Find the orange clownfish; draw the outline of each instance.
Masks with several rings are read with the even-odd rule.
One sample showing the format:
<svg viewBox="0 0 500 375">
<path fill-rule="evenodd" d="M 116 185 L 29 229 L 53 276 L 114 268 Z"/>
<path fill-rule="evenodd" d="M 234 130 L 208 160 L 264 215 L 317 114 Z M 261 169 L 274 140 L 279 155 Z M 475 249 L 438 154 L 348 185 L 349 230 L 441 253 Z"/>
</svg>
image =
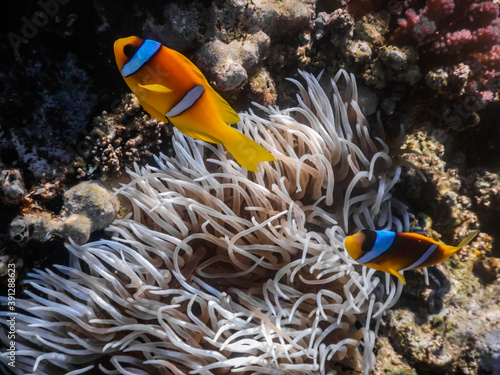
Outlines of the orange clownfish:
<svg viewBox="0 0 500 375">
<path fill-rule="evenodd" d="M 353 235 L 347 237 L 345 241 L 345 247 L 350 256 L 359 263 L 371 268 L 382 271 L 396 276 L 406 285 L 406 281 L 400 271 L 429 267 L 435 265 L 444 261 L 471 241 L 480 231 L 474 231 L 464 238 L 458 246 L 450 246 L 433 240 L 425 236 L 414 233 L 398 233 L 390 231 L 376 230 L 368 230 L 364 229 Z"/>
<path fill-rule="evenodd" d="M 170 122 L 185 134 L 193 138 L 218 144 L 222 143 L 242 166 L 251 171 L 258 171 L 257 164 L 263 161 L 276 161 L 274 157 L 261 146 L 235 129 L 228 125 L 240 121 L 239 116 L 230 106 L 209 84 L 204 76 L 194 64 L 183 55 L 152 40 L 132 37 L 118 39 L 114 44 L 114 52 L 117 65 L 129 88 L 134 92 L 143 108 L 153 117 L 162 122 Z"/>
</svg>

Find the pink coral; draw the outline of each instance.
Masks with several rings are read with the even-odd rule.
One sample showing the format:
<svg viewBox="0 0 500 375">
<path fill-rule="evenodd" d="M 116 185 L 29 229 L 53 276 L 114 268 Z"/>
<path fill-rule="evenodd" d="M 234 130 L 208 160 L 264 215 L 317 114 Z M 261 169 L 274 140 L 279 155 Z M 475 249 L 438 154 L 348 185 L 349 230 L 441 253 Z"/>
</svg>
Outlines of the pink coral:
<svg viewBox="0 0 500 375">
<path fill-rule="evenodd" d="M 500 71 L 500 45 L 494 45 L 488 53 L 479 53 L 475 55 L 476 60 L 485 68 L 488 70 Z"/>
<path fill-rule="evenodd" d="M 427 17 L 418 14 L 412 9 L 408 9 L 405 13 L 407 19 L 399 19 L 398 23 L 402 28 L 406 28 L 411 29 L 411 33 L 416 40 L 420 41 L 424 40 L 428 36 L 434 34 L 436 31 L 436 24 Z"/>
<path fill-rule="evenodd" d="M 445 54 L 451 54 L 449 53 L 457 54 L 463 51 L 473 40 L 473 36 L 470 30 L 465 29 L 463 30 L 447 33 L 432 45 L 431 49 L 434 53 L 438 55 Z"/>
<path fill-rule="evenodd" d="M 480 2 L 472 0 L 455 1 L 451 0 L 442 0 L 412 1 L 398 2 L 399 6 L 390 6 L 390 12 L 399 17 L 397 21 L 399 26 L 395 31 L 395 39 L 405 39 L 410 36 L 419 41 L 430 42 L 434 38 L 442 35 L 441 40 L 448 35 L 464 35 L 468 33 L 474 35 L 474 41 L 478 43 L 487 41 L 487 49 L 499 41 L 498 26 L 499 5 L 492 2 Z M 442 43 L 434 44 L 434 49 L 441 47 Z"/>
<path fill-rule="evenodd" d="M 477 97 L 484 105 L 496 98 L 494 94 L 500 75 L 500 32 L 499 5 L 490 1 L 464 0 L 408 0 L 398 2 L 389 8 L 392 14 L 397 15 L 397 26 L 390 41 L 396 44 L 411 44 L 416 42 L 424 70 L 433 71 L 440 69 L 449 74 L 453 72 L 459 64 L 465 64 L 470 67 L 471 73 L 465 86 L 467 93 Z M 462 95 L 463 91 L 447 93 Z"/>
<path fill-rule="evenodd" d="M 471 25 L 476 25 L 476 27 L 483 27 L 487 26 L 496 20 L 498 16 L 499 10 L 498 4 L 491 2 L 484 2 L 480 3 L 476 3 L 471 5 L 468 12 L 467 17 L 467 22 Z"/>
</svg>

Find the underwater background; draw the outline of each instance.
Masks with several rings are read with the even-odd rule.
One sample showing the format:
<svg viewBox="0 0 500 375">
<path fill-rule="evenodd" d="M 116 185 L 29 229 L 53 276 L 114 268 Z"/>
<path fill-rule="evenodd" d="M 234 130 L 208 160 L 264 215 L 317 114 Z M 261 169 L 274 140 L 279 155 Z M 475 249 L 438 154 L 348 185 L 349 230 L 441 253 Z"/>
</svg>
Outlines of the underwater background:
<svg viewBox="0 0 500 375">
<path fill-rule="evenodd" d="M 2 301 L 0 366 L 4 373 L 132 373 L 143 374 L 198 373 L 349 374 L 500 374 L 500 247 L 495 240 L 500 233 L 500 34 L 499 1 L 460 0 L 352 1 L 336 0 L 300 1 L 296 0 L 124 2 L 44 0 L 6 4 L 0 44 L 0 277 Z M 195 141 L 148 115 L 128 88 L 115 64 L 113 42 L 131 35 L 154 40 L 180 52 L 194 62 L 214 88 L 242 118 L 239 130 L 265 145 L 280 163 L 261 166 L 258 174 L 241 170 L 221 146 Z M 429 273 L 429 283 L 423 271 L 406 271 L 406 286 L 356 264 L 345 252 L 342 239 L 361 228 L 415 231 L 456 246 L 471 230 L 481 230 L 471 244 Z M 331 115 L 344 127 L 323 130 Z M 176 310 L 168 319 L 153 321 L 165 308 Z M 12 340 L 16 343 L 15 367 L 9 365 Z M 341 144 L 350 150 L 338 156 L 333 149 Z M 175 342 L 183 342 L 159 348 L 153 343 Z M 356 186 L 357 173 L 363 173 L 362 186 Z M 8 311 L 20 313 L 14 325 Z M 175 297 L 159 291 L 175 290 Z M 226 256 L 236 246 L 235 256 Z"/>
</svg>

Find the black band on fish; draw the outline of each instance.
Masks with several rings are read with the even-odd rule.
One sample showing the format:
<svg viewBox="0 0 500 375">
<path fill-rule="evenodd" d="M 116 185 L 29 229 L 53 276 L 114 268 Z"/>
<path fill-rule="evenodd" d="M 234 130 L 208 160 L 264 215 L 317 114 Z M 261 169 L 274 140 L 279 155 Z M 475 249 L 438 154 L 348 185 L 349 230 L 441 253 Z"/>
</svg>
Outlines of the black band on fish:
<svg viewBox="0 0 500 375">
<path fill-rule="evenodd" d="M 375 243 L 377 236 L 376 232 L 371 230 L 365 230 L 361 230 L 365 237 L 363 242 L 361 246 L 362 253 L 366 253 L 372 249 Z"/>
<path fill-rule="evenodd" d="M 130 60 L 124 65 L 121 71 L 124 78 L 134 73 L 140 69 L 151 57 L 155 55 L 158 50 L 160 49 L 161 45 L 160 43 L 152 40 L 146 39 Z"/>
<path fill-rule="evenodd" d="M 204 93 L 205 89 L 202 85 L 197 85 L 187 92 L 183 98 L 172 108 L 167 112 L 165 116 L 169 118 L 177 116 L 181 114 L 185 111 L 193 106 L 194 104 L 201 96 Z"/>
<path fill-rule="evenodd" d="M 365 253 L 360 257 L 356 261 L 362 264 L 367 263 L 373 260 L 385 252 L 390 248 L 393 243 L 396 236 L 395 232 L 385 231 L 375 231 L 377 236 L 374 244 L 371 250 Z"/>
</svg>

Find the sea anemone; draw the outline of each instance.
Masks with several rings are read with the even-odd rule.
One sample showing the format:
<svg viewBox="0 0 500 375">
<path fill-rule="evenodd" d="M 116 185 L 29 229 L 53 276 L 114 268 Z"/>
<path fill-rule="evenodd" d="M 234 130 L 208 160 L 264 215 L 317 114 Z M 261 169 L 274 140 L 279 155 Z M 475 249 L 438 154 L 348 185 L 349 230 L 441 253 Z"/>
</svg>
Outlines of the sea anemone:
<svg viewBox="0 0 500 375">
<path fill-rule="evenodd" d="M 176 157 L 157 156 L 155 166 L 149 165 L 128 171 L 132 181 L 118 189 L 115 193 L 131 203 L 131 213 L 107 228 L 110 238 L 82 245 L 69 241 L 70 266 L 54 266 L 54 270 L 38 270 L 30 274 L 28 299 L 16 300 L 16 373 L 56 374 L 60 373 L 151 374 L 222 374 L 232 372 L 268 374 L 324 374 L 345 367 L 368 373 L 375 363 L 373 348 L 377 331 L 384 313 L 400 296 L 402 285 L 374 270 L 360 266 L 347 255 L 343 243 L 347 233 L 360 228 L 409 230 L 409 216 L 404 205 L 392 197 L 390 191 L 399 178 L 402 168 L 385 141 L 379 124 L 371 132 L 381 136 L 372 138 L 367 121 L 357 103 L 357 90 L 354 77 L 341 70 L 331 81 L 331 100 L 313 75 L 300 72 L 307 86 L 292 80 L 299 87 L 298 106 L 284 110 L 259 107 L 266 115 L 266 120 L 252 112 L 240 114 L 238 129 L 270 151 L 278 162 L 260 164 L 261 172 L 247 172 L 218 146 L 189 138 L 176 130 L 174 145 Z M 0 358 L 6 368 L 9 361 L 5 352 Z M 6 340 L 6 320 L 1 337 Z"/>
</svg>

